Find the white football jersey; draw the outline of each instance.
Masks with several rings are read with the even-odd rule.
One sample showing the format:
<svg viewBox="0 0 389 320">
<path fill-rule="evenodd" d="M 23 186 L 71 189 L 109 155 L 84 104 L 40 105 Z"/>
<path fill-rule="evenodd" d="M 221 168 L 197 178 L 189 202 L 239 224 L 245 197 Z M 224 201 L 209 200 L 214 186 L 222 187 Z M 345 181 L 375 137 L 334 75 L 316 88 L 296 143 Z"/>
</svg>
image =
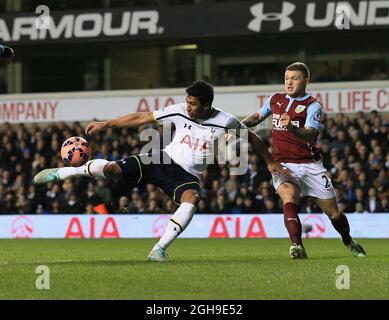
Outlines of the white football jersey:
<svg viewBox="0 0 389 320">
<path fill-rule="evenodd" d="M 182 103 L 171 105 L 154 112 L 154 118 L 160 123 L 168 121 L 174 123 L 176 129 L 174 137 L 170 144 L 166 146 L 165 150 L 171 159 L 178 164 L 184 169 L 197 177 L 205 170 L 209 163 L 213 163 L 214 155 L 214 144 L 218 138 L 223 138 L 228 129 L 236 129 L 239 136 L 239 129 L 248 129 L 245 125 L 233 115 L 216 108 L 209 119 L 204 120 L 196 119 L 191 119 L 186 111 L 187 103 Z"/>
</svg>

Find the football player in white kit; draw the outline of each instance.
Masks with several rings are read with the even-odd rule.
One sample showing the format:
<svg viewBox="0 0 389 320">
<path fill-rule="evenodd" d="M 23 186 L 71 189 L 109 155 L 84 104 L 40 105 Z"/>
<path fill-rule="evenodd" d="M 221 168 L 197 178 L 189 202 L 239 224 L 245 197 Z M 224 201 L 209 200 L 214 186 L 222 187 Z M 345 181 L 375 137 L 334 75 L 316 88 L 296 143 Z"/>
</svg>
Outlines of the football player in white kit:
<svg viewBox="0 0 389 320">
<path fill-rule="evenodd" d="M 214 156 L 212 143 L 225 134 L 227 129 L 247 130 L 246 126 L 241 123 L 236 117 L 212 106 L 214 95 L 213 87 L 204 81 L 197 81 L 186 89 L 186 103 L 171 105 L 154 112 L 143 112 L 129 114 L 114 120 L 110 120 L 99 122 L 93 121 L 86 127 L 86 135 L 92 135 L 98 131 L 110 128 L 122 128 L 135 127 L 151 123 L 160 123 L 168 121 L 174 123 L 176 130 L 174 138 L 164 150 L 158 152 L 157 158 L 161 160 L 155 163 L 145 160 L 151 156 L 147 154 L 134 155 L 117 161 L 109 161 L 101 159 L 91 160 L 81 167 L 71 167 L 48 169 L 43 170 L 34 177 L 34 182 L 38 184 L 61 180 L 76 176 L 82 176 L 106 178 L 118 177 L 137 183 L 150 183 L 159 187 L 175 201 L 180 206 L 172 216 L 164 233 L 158 242 L 152 249 L 148 257 L 149 261 L 168 261 L 166 249 L 185 229 L 189 225 L 201 196 L 201 189 L 199 183 L 199 176 L 206 168 Z M 252 132 L 248 130 L 248 136 L 255 149 L 266 161 L 268 170 L 275 175 L 281 174 L 290 175 L 289 171 L 272 159 L 264 142 Z"/>
</svg>

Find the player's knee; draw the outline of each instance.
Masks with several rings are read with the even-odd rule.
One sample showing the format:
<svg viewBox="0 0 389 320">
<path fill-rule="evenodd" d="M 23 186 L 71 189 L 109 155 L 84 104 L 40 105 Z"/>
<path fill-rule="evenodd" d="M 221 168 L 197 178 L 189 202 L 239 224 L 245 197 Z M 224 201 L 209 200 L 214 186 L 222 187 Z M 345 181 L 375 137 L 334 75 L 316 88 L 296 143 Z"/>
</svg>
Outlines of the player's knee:
<svg viewBox="0 0 389 320">
<path fill-rule="evenodd" d="M 298 204 L 299 202 L 299 197 L 291 193 L 290 194 L 286 194 L 281 197 L 283 201 L 284 206 L 287 203 L 293 203 Z"/>
<path fill-rule="evenodd" d="M 108 178 L 110 178 L 121 177 L 122 173 L 122 171 L 120 167 L 116 162 L 112 161 L 109 161 L 104 167 L 104 175 Z"/>
<path fill-rule="evenodd" d="M 277 191 L 281 198 L 283 202 L 283 204 L 290 202 L 298 204 L 299 200 L 299 196 L 300 192 L 298 188 L 297 187 L 290 183 L 283 183 L 277 190 Z"/>
<path fill-rule="evenodd" d="M 342 214 L 343 214 L 339 209 L 335 208 L 331 210 L 327 213 L 328 215 L 331 220 L 335 220 L 339 219 Z"/>
<path fill-rule="evenodd" d="M 187 190 L 182 194 L 181 199 L 181 203 L 183 202 L 187 202 L 192 204 L 196 206 L 197 206 L 200 200 L 198 193 L 194 190 Z"/>
</svg>

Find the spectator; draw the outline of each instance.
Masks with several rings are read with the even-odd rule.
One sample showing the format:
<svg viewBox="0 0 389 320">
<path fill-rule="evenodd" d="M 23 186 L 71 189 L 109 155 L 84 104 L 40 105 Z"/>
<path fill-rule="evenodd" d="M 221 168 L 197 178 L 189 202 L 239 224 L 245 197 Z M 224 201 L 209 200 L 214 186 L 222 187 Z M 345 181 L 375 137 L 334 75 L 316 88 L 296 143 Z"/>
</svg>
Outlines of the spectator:
<svg viewBox="0 0 389 320">
<path fill-rule="evenodd" d="M 242 213 L 255 213 L 260 212 L 259 208 L 256 205 L 254 200 L 252 196 L 249 195 L 244 198 L 243 206 L 243 210 Z"/>
<path fill-rule="evenodd" d="M 94 207 L 95 206 L 99 204 L 102 203 L 102 199 L 101 198 L 96 192 L 96 188 L 93 182 L 89 181 L 88 183 L 88 187 L 86 193 L 86 200 L 83 200 L 87 203 L 91 203 Z"/>
<path fill-rule="evenodd" d="M 162 213 L 162 210 L 159 206 L 158 208 L 158 204 L 156 200 L 157 199 L 151 199 L 147 202 L 145 211 L 148 213 Z"/>
<path fill-rule="evenodd" d="M 369 211 L 365 210 L 364 205 L 362 202 L 357 202 L 355 205 L 355 212 L 353 213 L 366 213 Z"/>
<path fill-rule="evenodd" d="M 377 212 L 386 213 L 388 213 L 389 211 L 389 202 L 388 197 L 386 197 L 381 199 L 380 198 L 380 202 L 379 205 L 377 209 Z"/>
<path fill-rule="evenodd" d="M 356 207 L 355 209 L 356 203 L 361 203 L 363 204 L 367 202 L 367 198 L 365 196 L 364 190 L 361 188 L 356 188 L 355 191 L 355 197 L 353 203 L 354 208 L 353 208 L 352 212 L 356 211 Z"/>
<path fill-rule="evenodd" d="M 55 214 L 59 214 L 66 213 L 65 210 L 66 210 L 61 204 L 59 200 L 55 199 L 51 204 L 51 211 L 50 209 L 47 213 Z"/>
<path fill-rule="evenodd" d="M 105 204 L 111 204 L 112 200 L 112 193 L 111 189 L 107 186 L 107 181 L 103 179 L 99 179 L 97 182 L 96 194 L 98 195 Z"/>
<path fill-rule="evenodd" d="M 261 181 L 261 176 L 260 176 L 258 164 L 255 162 L 251 164 L 248 171 L 247 183 L 250 191 L 257 190 Z"/>
<path fill-rule="evenodd" d="M 172 199 L 168 198 L 165 200 L 164 207 L 162 213 L 164 213 L 171 214 L 175 212 L 178 207 L 173 201 Z"/>
<path fill-rule="evenodd" d="M 145 211 L 145 204 L 143 199 L 141 198 L 139 198 L 137 202 L 135 204 L 134 212 L 137 213 L 144 213 Z"/>
<path fill-rule="evenodd" d="M 85 209 L 84 213 L 87 214 L 93 214 L 95 213 L 94 209 L 94 205 L 91 203 L 87 203 Z"/>
<path fill-rule="evenodd" d="M 222 192 L 219 192 L 216 199 L 215 204 L 213 211 L 214 213 L 223 214 L 230 213 L 232 208 L 231 207 L 228 202 L 226 198 L 226 195 L 224 191 L 220 191 Z"/>
<path fill-rule="evenodd" d="M 231 213 L 236 214 L 240 214 L 244 212 L 244 198 L 241 196 L 237 196 L 235 200 L 234 205 L 232 209 Z"/>
<path fill-rule="evenodd" d="M 361 171 L 357 177 L 357 181 L 355 185 L 357 187 L 362 188 L 366 193 L 370 186 L 370 184 L 367 179 L 367 175 L 366 175 L 365 171 Z"/>
<path fill-rule="evenodd" d="M 274 201 L 275 200 L 270 199 L 266 199 L 264 202 L 265 208 L 263 213 L 277 213 L 281 211 L 277 208 L 276 209 L 276 205 Z"/>
<path fill-rule="evenodd" d="M 115 212 L 118 213 L 128 213 L 129 211 L 129 198 L 126 196 L 121 196 L 119 199 L 118 207 L 116 208 Z"/>
<path fill-rule="evenodd" d="M 370 187 L 372 188 L 369 188 L 368 193 L 367 205 L 366 206 L 367 210 L 371 213 L 378 212 L 379 210 L 379 203 L 376 190 L 374 187 Z"/>
<path fill-rule="evenodd" d="M 237 197 L 238 191 L 238 186 L 237 182 L 231 179 L 227 181 L 225 185 L 225 189 L 228 197 L 228 202 L 232 203 L 234 202 L 236 197 Z"/>
<path fill-rule="evenodd" d="M 208 208 L 207 203 L 204 199 L 201 199 L 199 202 L 197 210 L 197 213 L 208 214 L 212 211 Z"/>
<path fill-rule="evenodd" d="M 65 213 L 74 214 L 80 214 L 82 210 L 81 207 L 81 205 L 78 198 L 75 193 L 71 193 L 70 192 L 69 197 L 66 203 Z"/>
</svg>

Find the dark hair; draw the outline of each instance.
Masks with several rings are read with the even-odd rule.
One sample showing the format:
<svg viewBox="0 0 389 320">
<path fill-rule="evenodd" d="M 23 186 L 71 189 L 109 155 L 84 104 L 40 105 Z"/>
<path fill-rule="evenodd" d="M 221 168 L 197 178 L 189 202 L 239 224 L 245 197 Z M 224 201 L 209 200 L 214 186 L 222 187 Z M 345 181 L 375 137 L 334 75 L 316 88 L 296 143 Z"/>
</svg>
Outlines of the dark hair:
<svg viewBox="0 0 389 320">
<path fill-rule="evenodd" d="M 296 62 L 291 64 L 284 70 L 294 71 L 298 71 L 302 72 L 305 78 L 309 78 L 310 77 L 310 73 L 309 69 L 305 63 L 301 62 Z"/>
<path fill-rule="evenodd" d="M 202 80 L 198 80 L 200 81 L 196 81 L 189 86 L 186 90 L 187 95 L 193 96 L 197 98 L 200 102 L 202 106 L 209 104 L 209 108 L 210 106 L 211 108 L 214 97 L 214 91 L 212 86 L 208 83 Z"/>
</svg>

